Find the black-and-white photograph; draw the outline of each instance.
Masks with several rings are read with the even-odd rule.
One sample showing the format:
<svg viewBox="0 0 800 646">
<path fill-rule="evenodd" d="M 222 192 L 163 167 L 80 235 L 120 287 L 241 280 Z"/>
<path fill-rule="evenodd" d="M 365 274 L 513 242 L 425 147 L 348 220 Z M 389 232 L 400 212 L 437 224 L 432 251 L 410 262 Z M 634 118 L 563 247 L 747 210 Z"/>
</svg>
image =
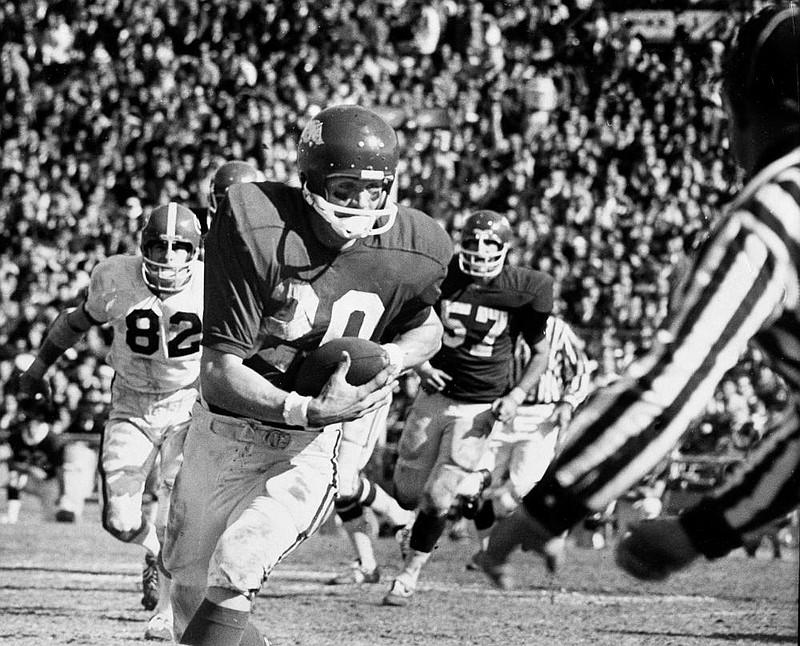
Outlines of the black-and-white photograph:
<svg viewBox="0 0 800 646">
<path fill-rule="evenodd" d="M 147 643 L 223 646 L 769 646 L 798 644 L 800 506 L 800 0 L 4 0 L 0 5 L 0 589 L 0 642 L 5 646 L 131 646 Z"/>
</svg>

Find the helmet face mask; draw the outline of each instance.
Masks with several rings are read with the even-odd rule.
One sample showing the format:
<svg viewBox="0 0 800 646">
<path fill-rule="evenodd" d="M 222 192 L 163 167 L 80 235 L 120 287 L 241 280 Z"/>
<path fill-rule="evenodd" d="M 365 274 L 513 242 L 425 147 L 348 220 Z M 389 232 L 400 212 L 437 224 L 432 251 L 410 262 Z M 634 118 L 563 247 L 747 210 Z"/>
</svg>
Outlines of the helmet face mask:
<svg viewBox="0 0 800 646">
<path fill-rule="evenodd" d="M 141 251 L 143 256 L 142 271 L 143 278 L 148 287 L 157 292 L 170 294 L 180 292 L 192 279 L 192 265 L 199 253 L 201 234 L 198 218 L 191 210 L 174 202 L 154 208 L 142 232 Z"/>
<path fill-rule="evenodd" d="M 347 105 L 333 107 L 322 111 L 307 124 L 300 137 L 298 148 L 298 166 L 304 198 L 328 224 L 338 238 L 352 240 L 386 232 L 394 223 L 398 209 L 391 196 L 399 156 L 396 132 L 377 114 L 358 106 Z M 371 200 L 346 199 L 331 188 L 331 180 L 351 179 L 353 186 L 369 192 Z"/>
<path fill-rule="evenodd" d="M 467 275 L 475 278 L 490 279 L 499 275 L 503 268 L 513 234 L 508 220 L 501 215 L 492 211 L 478 211 L 468 218 L 462 230 L 458 253 L 458 261 L 460 270 Z"/>
</svg>

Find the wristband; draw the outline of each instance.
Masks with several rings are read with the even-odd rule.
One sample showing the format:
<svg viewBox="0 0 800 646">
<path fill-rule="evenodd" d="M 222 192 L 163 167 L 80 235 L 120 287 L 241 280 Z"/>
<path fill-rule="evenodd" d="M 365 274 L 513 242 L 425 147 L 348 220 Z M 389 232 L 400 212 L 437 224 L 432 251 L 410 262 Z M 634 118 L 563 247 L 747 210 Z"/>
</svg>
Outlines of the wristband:
<svg viewBox="0 0 800 646">
<path fill-rule="evenodd" d="M 296 392 L 292 391 L 287 396 L 284 402 L 282 414 L 285 423 L 290 426 L 307 427 L 308 423 L 307 413 L 309 404 L 313 397 L 300 395 Z"/>
<path fill-rule="evenodd" d="M 389 364 L 393 366 L 397 366 L 401 370 L 403 369 L 405 362 L 405 353 L 400 346 L 394 343 L 388 343 L 382 345 L 388 356 Z"/>
<path fill-rule="evenodd" d="M 508 394 L 515 402 L 517 405 L 521 405 L 527 397 L 527 393 L 523 389 L 516 385 Z"/>
</svg>

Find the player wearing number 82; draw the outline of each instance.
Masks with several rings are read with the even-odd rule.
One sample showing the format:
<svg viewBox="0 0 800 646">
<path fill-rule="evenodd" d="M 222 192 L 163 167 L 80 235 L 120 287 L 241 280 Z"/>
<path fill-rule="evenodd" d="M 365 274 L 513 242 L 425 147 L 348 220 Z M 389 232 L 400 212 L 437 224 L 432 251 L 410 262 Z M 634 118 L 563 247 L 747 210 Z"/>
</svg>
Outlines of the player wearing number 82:
<svg viewBox="0 0 800 646">
<path fill-rule="evenodd" d="M 204 279 L 203 263 L 197 260 L 201 237 L 198 217 L 186 207 L 173 202 L 152 210 L 142 232 L 141 255 L 117 255 L 104 259 L 94 267 L 85 301 L 57 317 L 33 363 L 21 377 L 24 394 L 30 397 L 49 396 L 49 387 L 43 375 L 65 350 L 75 345 L 92 326 L 110 324 L 114 332 L 106 363 L 115 369 L 110 415 L 103 433 L 100 462 L 103 490 L 103 527 L 117 539 L 145 547 L 153 573 L 165 531 L 171 489 L 182 459 L 182 448 L 198 387 Z M 145 636 L 170 640 L 172 618 L 168 579 L 159 576 L 159 598 L 150 600 L 147 583 L 142 604 L 155 611 Z M 148 474 L 160 455 L 159 503 L 155 523 L 150 523 L 142 511 L 142 496 Z"/>
</svg>

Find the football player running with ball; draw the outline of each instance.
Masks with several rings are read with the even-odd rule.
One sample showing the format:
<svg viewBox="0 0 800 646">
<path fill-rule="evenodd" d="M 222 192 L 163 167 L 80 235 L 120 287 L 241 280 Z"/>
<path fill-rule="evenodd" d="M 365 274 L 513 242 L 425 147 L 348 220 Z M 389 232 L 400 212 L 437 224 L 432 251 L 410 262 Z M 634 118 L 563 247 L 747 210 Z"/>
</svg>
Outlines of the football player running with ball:
<svg viewBox="0 0 800 646">
<path fill-rule="evenodd" d="M 451 260 L 437 308 L 444 327 L 443 347 L 433 358 L 416 369 L 421 378 L 420 389 L 410 409 L 400 439 L 394 477 L 395 495 L 402 506 L 419 510 L 404 555 L 404 568 L 382 600 L 385 605 L 403 606 L 411 601 L 422 569 L 445 528 L 448 514 L 464 477 L 476 475 L 494 425 L 510 422 L 528 394 L 535 388 L 548 363 L 548 343 L 544 330 L 553 305 L 553 278 L 542 272 L 505 263 L 512 239 L 512 229 L 506 217 L 492 211 L 476 211 L 467 220 L 462 229 L 459 251 Z M 515 341 L 520 333 L 532 349 L 532 356 L 516 382 L 511 375 Z"/>
<path fill-rule="evenodd" d="M 141 255 L 116 255 L 103 260 L 94 268 L 85 301 L 58 316 L 29 368 L 21 376 L 21 388 L 25 396 L 38 399 L 49 397 L 49 386 L 44 374 L 66 350 L 78 343 L 92 326 L 110 324 L 115 332 L 106 362 L 115 369 L 110 413 L 100 450 L 100 469 L 103 486 L 103 527 L 116 538 L 124 542 L 142 545 L 146 551 L 142 605 L 155 612 L 147 624 L 146 638 L 172 640 L 172 614 L 168 578 L 158 575 L 157 564 L 165 531 L 170 493 L 182 459 L 182 449 L 192 409 L 198 395 L 204 276 L 202 263 L 197 259 L 201 238 L 199 222 L 192 210 L 173 202 L 153 209 L 141 233 Z M 149 522 L 141 506 L 146 479 L 160 455 L 159 507 L 154 523 Z"/>
<path fill-rule="evenodd" d="M 315 531 L 331 510 L 337 488 L 337 454 L 345 422 L 363 417 L 387 405 L 399 371 L 427 360 L 441 345 L 442 326 L 433 309 L 453 250 L 448 234 L 427 214 L 396 204 L 390 196 L 398 162 L 398 135 L 379 115 L 356 105 L 329 107 L 310 118 L 301 133 L 298 148 L 300 188 L 272 181 L 231 185 L 214 218 L 206 241 L 206 298 L 201 369 L 202 399 L 195 408 L 184 451 L 184 463 L 175 485 L 164 553 L 164 564 L 172 577 L 176 633 L 183 644 L 225 646 L 263 646 L 267 641 L 250 620 L 253 600 L 275 566 Z M 349 335 L 384 343 L 392 362 L 367 383 L 355 387 L 344 380 L 351 360 L 346 353 L 319 395 L 299 395 L 293 381 L 305 355 L 327 341 Z"/>
<path fill-rule="evenodd" d="M 731 149 L 748 177 L 748 182 L 697 249 L 673 310 L 657 336 L 658 343 L 616 382 L 595 392 L 573 419 L 566 444 L 543 479 L 526 495 L 518 511 L 494 527 L 482 564 L 485 572 L 496 583 L 510 567 L 510 555 L 519 547 L 535 550 L 553 560 L 563 549 L 562 533 L 591 513 L 601 511 L 652 470 L 672 450 L 711 397 L 722 377 L 738 360 L 751 340 L 756 340 L 791 389 L 793 400 L 763 443 L 721 488 L 678 516 L 660 518 L 636 524 L 617 547 L 617 561 L 627 572 L 644 579 L 663 579 L 701 557 L 716 559 L 743 545 L 749 535 L 798 506 L 800 415 L 797 398 L 800 381 L 800 267 L 800 45 L 800 8 L 794 3 L 764 8 L 743 24 L 728 56 L 723 77 L 723 98 L 729 118 Z"/>
</svg>

